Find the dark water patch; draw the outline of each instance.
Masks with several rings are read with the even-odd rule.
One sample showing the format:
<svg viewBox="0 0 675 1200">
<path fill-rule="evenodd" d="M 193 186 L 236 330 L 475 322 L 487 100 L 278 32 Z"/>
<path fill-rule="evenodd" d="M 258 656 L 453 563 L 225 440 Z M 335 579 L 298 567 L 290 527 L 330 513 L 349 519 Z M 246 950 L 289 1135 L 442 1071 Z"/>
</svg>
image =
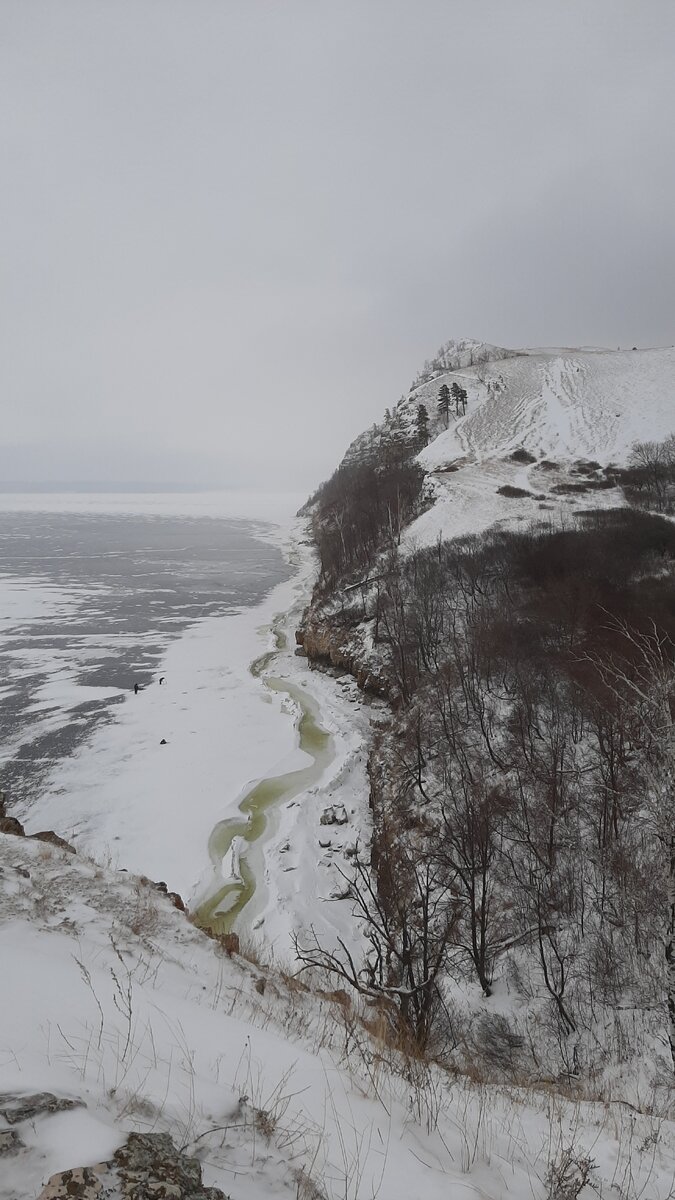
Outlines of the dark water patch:
<svg viewBox="0 0 675 1200">
<path fill-rule="evenodd" d="M 110 720 L 120 699 L 154 680 L 168 643 L 197 621 L 260 603 L 270 589 L 290 574 L 279 548 L 260 539 L 261 522 L 203 517 L 178 517 L 117 514 L 0 512 L 0 598 L 4 580 L 25 590 L 13 599 L 10 619 L 0 606 L 0 686 L 7 692 L 0 700 L 0 786 L 17 801 L 27 803 L 56 761 L 73 755 L 103 721 Z M 77 687 L 116 689 L 118 694 L 83 699 Z"/>
</svg>

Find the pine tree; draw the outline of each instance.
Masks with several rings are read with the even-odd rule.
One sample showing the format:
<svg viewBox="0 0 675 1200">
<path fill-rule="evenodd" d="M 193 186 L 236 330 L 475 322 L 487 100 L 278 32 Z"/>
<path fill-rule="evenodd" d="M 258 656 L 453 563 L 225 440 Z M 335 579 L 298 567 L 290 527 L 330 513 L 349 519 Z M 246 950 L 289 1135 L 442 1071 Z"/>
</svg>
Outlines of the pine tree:
<svg viewBox="0 0 675 1200">
<path fill-rule="evenodd" d="M 438 395 L 437 404 L 440 413 L 445 416 L 446 424 L 446 429 L 449 424 L 450 390 L 446 384 L 443 384 L 439 390 Z"/>
<path fill-rule="evenodd" d="M 417 409 L 416 420 L 416 431 L 418 444 L 423 448 L 428 444 L 429 440 L 428 410 L 424 404 L 420 404 Z"/>
<path fill-rule="evenodd" d="M 459 416 L 459 410 L 461 404 L 464 414 L 466 411 L 467 397 L 467 393 L 465 389 L 455 381 L 453 381 L 452 388 L 452 396 L 455 406 L 456 415 Z"/>
</svg>

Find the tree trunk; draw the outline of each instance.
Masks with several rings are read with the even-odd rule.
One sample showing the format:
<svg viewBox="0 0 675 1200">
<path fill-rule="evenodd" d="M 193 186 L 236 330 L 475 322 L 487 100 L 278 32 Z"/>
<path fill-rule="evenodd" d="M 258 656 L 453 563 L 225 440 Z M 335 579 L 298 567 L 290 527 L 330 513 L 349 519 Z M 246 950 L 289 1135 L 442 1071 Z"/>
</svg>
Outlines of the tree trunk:
<svg viewBox="0 0 675 1200">
<path fill-rule="evenodd" d="M 665 951 L 667 975 L 667 996 L 669 1023 L 669 1038 L 673 1067 L 675 1071 L 675 835 L 671 834 L 670 845 L 668 888 L 668 916 Z"/>
</svg>

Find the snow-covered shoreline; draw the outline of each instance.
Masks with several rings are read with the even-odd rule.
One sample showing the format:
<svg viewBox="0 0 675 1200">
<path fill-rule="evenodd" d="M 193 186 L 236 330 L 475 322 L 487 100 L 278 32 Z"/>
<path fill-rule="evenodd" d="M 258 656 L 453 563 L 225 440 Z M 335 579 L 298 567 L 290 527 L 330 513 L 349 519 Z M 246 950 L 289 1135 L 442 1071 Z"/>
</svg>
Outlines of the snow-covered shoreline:
<svg viewBox="0 0 675 1200">
<path fill-rule="evenodd" d="M 197 622 L 168 647 L 158 674 L 166 677 L 162 687 L 155 683 L 118 707 L 113 721 L 98 729 L 78 755 L 59 764 L 39 799 L 21 815 L 29 832 L 49 826 L 85 853 L 110 866 L 164 881 L 192 904 L 214 878 L 208 854 L 208 840 L 215 823 L 237 814 L 239 801 L 256 780 L 296 769 L 308 760 L 298 746 L 297 707 L 287 695 L 272 693 L 250 668 L 266 651 L 271 653 L 264 672 L 309 691 L 333 740 L 336 753 L 330 765 L 308 794 L 270 814 L 265 839 L 251 850 L 249 862 L 258 882 L 256 893 L 238 925 L 241 931 L 264 927 L 264 938 L 285 954 L 293 930 L 315 923 L 326 932 L 336 928 L 347 936 L 352 922 L 345 905 L 323 903 L 336 889 L 338 878 L 331 865 L 359 838 L 368 837 L 369 827 L 364 746 L 369 724 L 368 709 L 355 685 L 323 676 L 295 654 L 295 630 L 311 591 L 315 570 L 313 552 L 307 541 L 304 522 L 296 519 L 275 528 L 267 526 L 258 534 L 279 544 L 293 569 L 292 577 L 276 586 L 260 605 Z M 335 831 L 320 826 L 321 813 L 337 798 L 345 807 L 349 822 Z"/>
<path fill-rule="evenodd" d="M 265 836 L 251 847 L 247 857 L 257 881 L 256 891 L 235 927 L 242 933 L 258 932 L 267 949 L 272 948 L 283 960 L 289 953 L 293 933 L 312 926 L 327 945 L 337 933 L 351 944 L 358 939 L 350 902 L 334 899 L 345 887 L 338 870 L 345 867 L 349 851 L 370 838 L 371 826 L 366 760 L 371 717 L 380 705 L 365 698 L 351 677 L 338 678 L 309 668 L 306 658 L 295 653 L 295 632 L 310 594 L 315 574 L 314 554 L 305 537 L 304 525 L 299 522 L 293 533 L 289 552 L 298 572 L 285 586 L 290 591 L 290 603 L 280 610 L 268 634 L 271 648 L 280 647 L 271 657 L 263 673 L 306 691 L 316 710 L 322 728 L 331 735 L 334 755 L 316 783 L 300 796 L 269 811 Z M 344 825 L 320 824 L 323 813 L 336 805 L 344 810 Z M 264 774 L 274 775 L 291 768 L 289 758 Z M 290 702 L 289 708 L 297 718 L 296 706 Z"/>
<path fill-rule="evenodd" d="M 166 678 L 162 686 L 152 685 L 120 706 L 115 720 L 96 731 L 86 748 L 56 769 L 48 789 L 26 815 L 28 828 L 53 827 L 87 853 L 133 872 L 167 880 L 171 887 L 189 897 L 208 864 L 206 846 L 212 826 L 249 780 L 262 774 L 261 759 L 276 762 L 292 751 L 292 720 L 283 720 L 249 675 L 249 662 L 262 644 L 261 631 L 284 601 L 285 584 L 280 584 L 259 607 L 246 608 L 231 616 L 209 618 L 194 625 L 167 648 L 160 672 Z"/>
</svg>

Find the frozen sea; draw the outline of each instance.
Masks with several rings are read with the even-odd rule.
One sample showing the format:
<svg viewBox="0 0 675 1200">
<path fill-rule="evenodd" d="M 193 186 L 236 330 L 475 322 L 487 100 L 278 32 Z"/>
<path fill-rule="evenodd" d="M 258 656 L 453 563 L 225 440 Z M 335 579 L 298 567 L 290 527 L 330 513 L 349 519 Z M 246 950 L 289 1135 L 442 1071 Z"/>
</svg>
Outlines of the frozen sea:
<svg viewBox="0 0 675 1200">
<path fill-rule="evenodd" d="M 147 704 L 151 690 L 159 687 L 160 670 L 169 645 L 198 623 L 254 608 L 291 573 L 281 549 L 278 524 L 297 508 L 298 497 L 271 498 L 212 495 L 0 496 L 0 788 L 25 812 L 65 761 L 78 755 L 100 726 L 115 720 L 120 704 L 134 701 L 134 683 Z"/>
</svg>

